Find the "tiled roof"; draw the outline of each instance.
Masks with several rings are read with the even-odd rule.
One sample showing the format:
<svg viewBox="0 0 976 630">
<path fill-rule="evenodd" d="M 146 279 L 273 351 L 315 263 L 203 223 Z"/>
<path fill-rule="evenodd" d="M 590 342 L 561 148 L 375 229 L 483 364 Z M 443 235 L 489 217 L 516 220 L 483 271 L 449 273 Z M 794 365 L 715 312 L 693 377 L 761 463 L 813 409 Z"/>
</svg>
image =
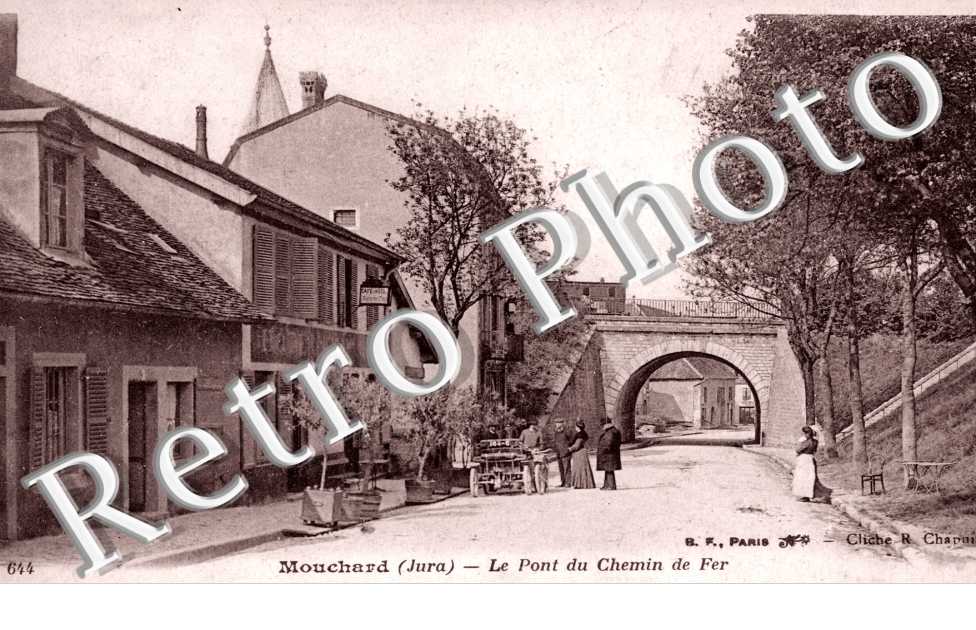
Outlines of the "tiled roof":
<svg viewBox="0 0 976 630">
<path fill-rule="evenodd" d="M 735 378 L 737 374 L 735 370 L 724 363 L 720 361 L 706 357 L 694 356 L 685 359 L 705 378 L 726 379 Z"/>
<path fill-rule="evenodd" d="M 689 359 L 683 358 L 668 363 L 655 370 L 649 377 L 648 381 L 675 380 L 688 380 L 699 381 L 703 378 L 703 374 L 693 366 Z"/>
<path fill-rule="evenodd" d="M 198 155 L 193 149 L 148 133 L 62 95 L 38 86 L 18 77 L 13 77 L 11 85 L 12 89 L 20 89 L 32 93 L 33 106 L 68 105 L 106 122 L 150 145 L 178 159 L 217 176 L 255 195 L 260 202 L 273 209 L 289 215 L 337 238 L 356 243 L 371 250 L 377 255 L 391 262 L 401 259 L 390 250 L 315 213 L 273 192 L 220 164 Z"/>
<path fill-rule="evenodd" d="M 255 321 L 267 319 L 253 308 L 248 301 L 219 277 L 178 240 L 165 230 L 90 164 L 86 163 L 84 192 L 85 214 L 84 248 L 92 266 L 75 266 L 50 258 L 36 248 L 6 221 L 0 218 L 0 291 L 85 302 L 120 305 L 139 310 L 170 313 L 176 316 L 234 321 Z"/>
</svg>

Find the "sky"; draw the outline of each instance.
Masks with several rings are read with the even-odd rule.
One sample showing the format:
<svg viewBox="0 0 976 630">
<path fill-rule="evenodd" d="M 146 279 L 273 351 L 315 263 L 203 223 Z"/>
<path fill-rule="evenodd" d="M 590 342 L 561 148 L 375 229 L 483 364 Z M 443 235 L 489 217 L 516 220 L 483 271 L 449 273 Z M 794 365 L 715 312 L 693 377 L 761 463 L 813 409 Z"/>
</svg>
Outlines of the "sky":
<svg viewBox="0 0 976 630">
<path fill-rule="evenodd" d="M 210 158 L 221 161 L 242 127 L 263 55 L 264 24 L 271 26 L 273 56 L 291 112 L 300 108 L 299 71 L 319 70 L 328 77 L 327 95 L 342 94 L 409 116 L 418 101 L 442 114 L 493 107 L 535 135 L 534 156 L 543 163 L 607 173 L 619 190 L 638 179 L 674 185 L 692 200 L 691 165 L 704 137 L 683 102 L 731 71 L 727 51 L 755 13 L 974 13 L 973 1 L 843 1 L 609 0 L 602 2 L 543 0 L 472 2 L 437 0 L 372 1 L 220 0 L 181 3 L 152 0 L 124 3 L 95 0 L 0 1 L 0 11 L 19 13 L 19 75 L 145 130 L 192 147 L 194 143 L 194 107 L 207 105 Z M 576 279 L 616 281 L 625 272 L 576 195 L 572 193 L 560 199 L 589 226 L 592 247 L 580 266 Z M 682 297 L 682 276 L 678 270 L 643 286 L 632 282 L 627 293 L 638 298 Z"/>
</svg>

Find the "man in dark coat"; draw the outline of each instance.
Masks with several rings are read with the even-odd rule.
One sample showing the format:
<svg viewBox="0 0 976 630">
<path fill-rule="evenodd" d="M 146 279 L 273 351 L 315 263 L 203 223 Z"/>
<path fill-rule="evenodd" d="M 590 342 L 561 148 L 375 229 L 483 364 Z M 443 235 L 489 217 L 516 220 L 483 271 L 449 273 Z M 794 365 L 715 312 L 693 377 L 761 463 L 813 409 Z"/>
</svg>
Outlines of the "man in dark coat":
<svg viewBox="0 0 976 630">
<path fill-rule="evenodd" d="M 560 487 L 567 487 L 571 486 L 572 475 L 571 472 L 571 458 L 572 454 L 568 451 L 574 440 L 573 431 L 565 427 L 564 422 L 561 418 L 554 419 L 554 429 L 553 442 L 557 457 L 561 482 Z"/>
<path fill-rule="evenodd" d="M 607 418 L 598 441 L 597 456 L 597 470 L 604 471 L 604 483 L 601 490 L 616 490 L 615 471 L 621 469 L 620 447 L 621 443 L 621 434 L 611 421 Z"/>
</svg>

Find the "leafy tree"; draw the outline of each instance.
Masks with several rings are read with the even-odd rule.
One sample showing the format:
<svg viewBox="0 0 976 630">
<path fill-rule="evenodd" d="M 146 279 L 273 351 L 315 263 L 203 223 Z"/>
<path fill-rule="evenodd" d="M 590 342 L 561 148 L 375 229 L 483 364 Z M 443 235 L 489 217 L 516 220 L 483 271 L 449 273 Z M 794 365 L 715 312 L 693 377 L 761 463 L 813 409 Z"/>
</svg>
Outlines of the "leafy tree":
<svg viewBox="0 0 976 630">
<path fill-rule="evenodd" d="M 916 324 L 919 337 L 935 342 L 947 342 L 973 338 L 976 334 L 976 325 L 969 316 L 967 301 L 957 285 L 947 273 L 936 277 L 920 294 L 916 314 Z"/>
<path fill-rule="evenodd" d="M 388 246 L 405 260 L 400 268 L 422 285 L 438 315 L 457 333 L 464 314 L 487 295 L 515 295 L 514 279 L 493 248 L 482 246 L 477 238 L 488 227 L 518 212 L 535 207 L 554 207 L 553 196 L 557 180 L 547 181 L 540 165 L 529 153 L 533 139 L 526 131 L 493 110 L 473 114 L 463 109 L 454 117 L 437 115 L 418 106 L 416 122 L 394 122 L 388 128 L 392 143 L 389 149 L 404 165 L 403 175 L 389 184 L 395 189 L 406 194 L 405 204 L 409 217 L 405 225 L 387 237 Z M 524 245 L 540 257 L 541 231 L 527 225 L 516 234 Z"/>
<path fill-rule="evenodd" d="M 480 425 L 482 416 L 479 400 L 472 388 L 445 387 L 429 395 L 412 398 L 405 403 L 407 411 L 412 421 L 407 438 L 416 458 L 417 470 L 417 480 L 424 480 L 429 459 L 436 449 L 445 445 L 452 436 L 459 434 L 471 437 Z"/>
<path fill-rule="evenodd" d="M 735 73 L 720 84 L 707 87 L 705 96 L 692 103 L 709 136 L 739 132 L 761 139 L 779 152 L 790 176 L 791 196 L 775 216 L 744 228 L 719 226 L 713 240 L 741 237 L 723 252 L 735 261 L 714 260 L 722 255 L 709 253 L 692 263 L 700 288 L 752 304 L 773 303 L 774 314 L 785 315 L 794 349 L 806 374 L 823 351 L 814 353 L 812 339 L 826 337 L 828 318 L 818 320 L 841 295 L 847 329 L 851 406 L 855 429 L 855 463 L 865 459 L 857 340 L 879 324 L 861 302 L 882 303 L 893 294 L 872 295 L 870 275 L 886 267 L 899 272 L 903 349 L 903 428 L 906 455 L 915 452 L 912 405 L 915 306 L 927 282 L 938 274 L 941 255 L 976 316 L 976 258 L 973 254 L 973 207 L 968 198 L 972 170 L 974 60 L 971 54 L 976 31 L 974 19 L 951 17 L 758 16 L 753 30 L 743 32 L 731 54 Z M 939 123 L 909 140 L 889 143 L 872 138 L 858 123 L 847 107 L 847 81 L 858 63 L 881 51 L 897 51 L 922 59 L 935 73 L 943 89 L 944 105 Z M 772 120 L 773 91 L 784 85 L 795 85 L 800 94 L 819 88 L 827 99 L 809 108 L 837 155 L 843 157 L 858 149 L 866 157 L 863 166 L 839 175 L 823 175 L 786 125 Z M 893 125 L 907 125 L 917 116 L 918 104 L 909 83 L 895 71 L 879 70 L 872 75 L 871 89 L 875 105 Z M 740 159 L 729 157 L 720 172 L 726 191 L 735 191 L 741 207 L 756 202 L 758 181 Z M 810 275 L 826 279 L 835 265 L 838 283 L 825 302 L 824 282 L 809 282 Z M 804 197 L 815 211 L 798 224 L 796 202 Z M 800 249 L 810 237 L 822 239 L 814 249 Z M 778 280 L 771 262 L 784 265 Z M 815 303 L 816 308 L 796 309 L 796 305 Z"/>
<path fill-rule="evenodd" d="M 402 403 L 395 399 L 388 389 L 372 378 L 345 378 L 340 391 L 339 398 L 349 418 L 361 421 L 364 427 L 360 434 L 363 446 L 370 449 L 379 444 L 383 434 L 390 426 L 395 416 L 402 413 Z"/>
</svg>

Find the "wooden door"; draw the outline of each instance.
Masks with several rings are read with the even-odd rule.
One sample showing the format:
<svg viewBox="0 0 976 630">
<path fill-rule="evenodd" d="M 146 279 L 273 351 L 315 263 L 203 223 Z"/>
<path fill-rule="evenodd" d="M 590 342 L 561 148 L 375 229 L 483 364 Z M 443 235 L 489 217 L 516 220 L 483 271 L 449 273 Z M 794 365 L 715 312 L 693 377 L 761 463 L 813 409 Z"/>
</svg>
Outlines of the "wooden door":
<svg viewBox="0 0 976 630">
<path fill-rule="evenodd" d="M 128 481 L 129 511 L 142 512 L 147 510 L 147 490 L 151 472 L 149 468 L 151 455 L 149 439 L 156 426 L 156 420 L 152 412 L 155 389 L 155 383 L 145 382 L 130 382 L 128 386 Z"/>
</svg>

